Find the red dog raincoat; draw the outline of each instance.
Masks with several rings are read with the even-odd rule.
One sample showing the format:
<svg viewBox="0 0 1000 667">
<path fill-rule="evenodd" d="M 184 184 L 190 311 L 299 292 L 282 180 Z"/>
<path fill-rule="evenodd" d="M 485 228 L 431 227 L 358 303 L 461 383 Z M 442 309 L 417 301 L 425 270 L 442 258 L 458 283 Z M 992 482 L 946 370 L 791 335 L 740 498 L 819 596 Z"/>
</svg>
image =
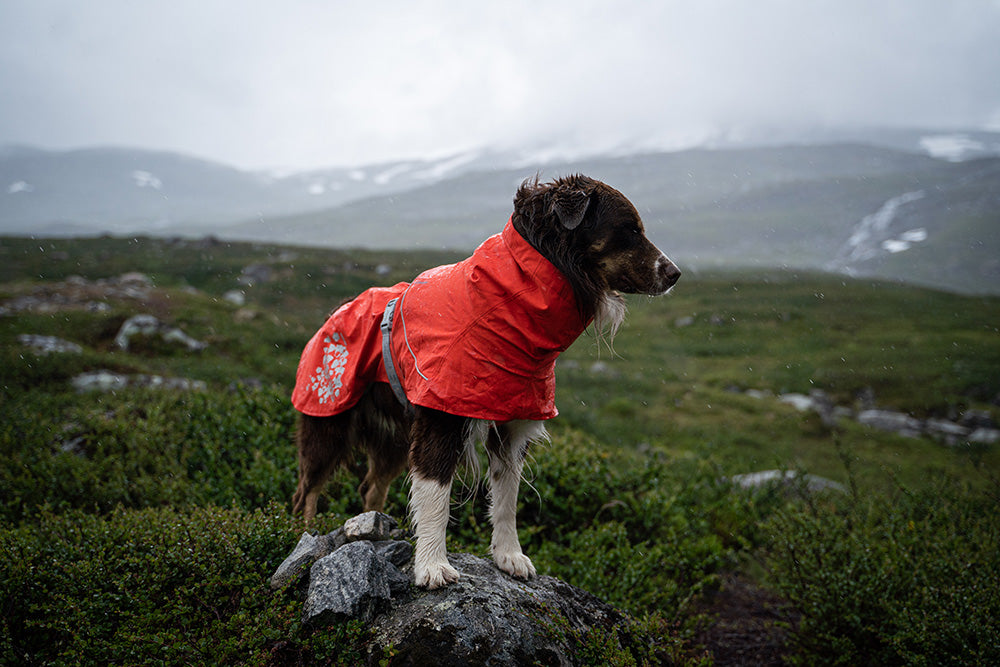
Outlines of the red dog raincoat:
<svg viewBox="0 0 1000 667">
<path fill-rule="evenodd" d="M 471 257 L 459 263 L 434 268 L 419 275 L 412 283 L 400 283 L 390 288 L 373 288 L 336 310 L 303 350 L 291 402 L 298 411 L 314 416 L 331 416 L 355 406 L 370 382 L 389 382 L 382 359 L 382 334 L 379 327 L 387 302 L 397 297 L 391 337 L 392 358 L 407 398 L 414 404 L 466 417 L 499 421 L 518 419 L 546 420 L 557 415 L 554 399 L 556 357 L 580 335 L 588 323 L 579 314 L 572 287 L 563 274 L 521 237 L 509 221 L 502 232 L 486 240 Z"/>
</svg>

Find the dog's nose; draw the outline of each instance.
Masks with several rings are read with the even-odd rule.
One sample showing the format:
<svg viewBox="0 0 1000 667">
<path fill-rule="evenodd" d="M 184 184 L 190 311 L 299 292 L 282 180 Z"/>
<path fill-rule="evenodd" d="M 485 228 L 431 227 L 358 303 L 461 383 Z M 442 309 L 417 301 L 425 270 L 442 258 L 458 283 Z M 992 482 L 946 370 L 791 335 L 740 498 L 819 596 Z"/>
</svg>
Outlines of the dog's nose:
<svg viewBox="0 0 1000 667">
<path fill-rule="evenodd" d="M 681 272 L 677 266 L 665 256 L 662 256 L 659 268 L 660 279 L 667 288 L 671 287 L 677 282 L 681 275 Z"/>
</svg>

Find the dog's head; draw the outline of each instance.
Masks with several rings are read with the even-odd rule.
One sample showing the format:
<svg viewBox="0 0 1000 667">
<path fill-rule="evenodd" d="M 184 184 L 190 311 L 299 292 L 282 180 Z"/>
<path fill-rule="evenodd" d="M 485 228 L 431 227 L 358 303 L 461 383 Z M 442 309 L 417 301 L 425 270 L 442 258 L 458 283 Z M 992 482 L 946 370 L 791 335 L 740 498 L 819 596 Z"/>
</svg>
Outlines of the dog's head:
<svg viewBox="0 0 1000 667">
<path fill-rule="evenodd" d="M 582 308 L 593 314 L 601 300 L 610 292 L 657 295 L 666 293 L 677 281 L 682 272 L 646 237 L 642 220 L 637 210 L 623 194 L 604 183 L 580 174 L 542 184 L 536 179 L 524 181 L 514 197 L 513 223 L 518 232 L 534 247 L 565 274 L 573 285 Z"/>
</svg>

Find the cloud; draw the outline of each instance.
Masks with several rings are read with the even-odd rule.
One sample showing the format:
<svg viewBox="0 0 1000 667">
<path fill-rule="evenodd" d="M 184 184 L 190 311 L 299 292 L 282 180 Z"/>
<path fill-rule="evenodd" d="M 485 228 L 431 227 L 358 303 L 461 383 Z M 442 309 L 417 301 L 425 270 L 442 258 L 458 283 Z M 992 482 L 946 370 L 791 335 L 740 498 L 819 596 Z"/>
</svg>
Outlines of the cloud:
<svg viewBox="0 0 1000 667">
<path fill-rule="evenodd" d="M 791 125 L 929 125 L 946 127 L 995 125 L 1000 105 L 1000 53 L 993 44 L 1000 31 L 1000 5 L 967 0 L 816 1 L 766 0 L 750 3 L 733 0 L 603 3 L 578 1 L 482 3 L 444 1 L 329 3 L 316 0 L 138 3 L 113 0 L 84 4 L 67 0 L 41 0 L 0 6 L 0 76 L 9 97 L 0 108 L 0 142 L 23 142 L 56 147 L 112 143 L 181 150 L 246 166 L 314 166 L 446 153 L 484 145 L 553 145 L 585 152 L 618 144 L 676 146 L 723 131 Z"/>
</svg>

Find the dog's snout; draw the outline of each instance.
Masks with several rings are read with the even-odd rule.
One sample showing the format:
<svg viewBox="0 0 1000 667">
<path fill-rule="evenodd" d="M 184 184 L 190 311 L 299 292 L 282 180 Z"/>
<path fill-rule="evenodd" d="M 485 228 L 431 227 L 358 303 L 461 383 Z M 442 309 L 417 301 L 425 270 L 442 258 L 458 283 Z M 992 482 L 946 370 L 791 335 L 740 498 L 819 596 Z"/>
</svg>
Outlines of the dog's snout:
<svg viewBox="0 0 1000 667">
<path fill-rule="evenodd" d="M 671 288 L 677 282 L 681 275 L 679 268 L 665 255 L 661 255 L 657 263 L 658 277 L 661 284 L 664 290 Z"/>
</svg>

